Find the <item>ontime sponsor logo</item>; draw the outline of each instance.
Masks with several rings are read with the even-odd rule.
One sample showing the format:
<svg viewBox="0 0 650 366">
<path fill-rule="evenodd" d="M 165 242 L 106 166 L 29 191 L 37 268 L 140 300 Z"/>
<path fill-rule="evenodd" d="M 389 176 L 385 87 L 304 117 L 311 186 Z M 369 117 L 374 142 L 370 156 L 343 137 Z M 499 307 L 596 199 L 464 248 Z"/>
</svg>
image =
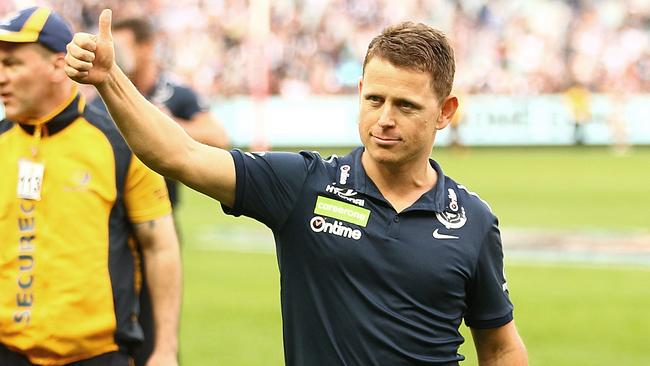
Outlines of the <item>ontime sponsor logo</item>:
<svg viewBox="0 0 650 366">
<path fill-rule="evenodd" d="M 310 221 L 310 226 L 311 230 L 317 233 L 326 233 L 355 240 L 359 240 L 362 236 L 361 230 L 351 228 L 336 220 L 332 223 L 327 221 L 326 219 L 320 216 L 314 216 Z"/>
</svg>

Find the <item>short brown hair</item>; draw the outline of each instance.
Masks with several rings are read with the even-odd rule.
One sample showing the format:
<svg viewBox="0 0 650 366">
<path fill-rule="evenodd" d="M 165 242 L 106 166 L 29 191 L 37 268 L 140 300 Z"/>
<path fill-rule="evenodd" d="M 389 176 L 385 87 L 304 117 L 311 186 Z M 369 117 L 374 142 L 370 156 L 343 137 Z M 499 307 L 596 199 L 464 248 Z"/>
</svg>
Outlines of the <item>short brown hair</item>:
<svg viewBox="0 0 650 366">
<path fill-rule="evenodd" d="M 408 68 L 429 73 L 432 81 L 432 88 L 441 101 L 451 93 L 455 71 L 454 53 L 444 33 L 422 23 L 404 22 L 385 28 L 381 34 L 375 37 L 370 43 L 363 64 L 364 74 L 367 63 L 374 57 L 384 58 L 395 66 Z"/>
<path fill-rule="evenodd" d="M 135 40 L 135 42 L 139 44 L 151 42 L 155 39 L 155 32 L 153 24 L 148 20 L 144 18 L 136 17 L 132 17 L 116 22 L 113 26 L 113 31 L 127 30 L 133 33 Z"/>
</svg>

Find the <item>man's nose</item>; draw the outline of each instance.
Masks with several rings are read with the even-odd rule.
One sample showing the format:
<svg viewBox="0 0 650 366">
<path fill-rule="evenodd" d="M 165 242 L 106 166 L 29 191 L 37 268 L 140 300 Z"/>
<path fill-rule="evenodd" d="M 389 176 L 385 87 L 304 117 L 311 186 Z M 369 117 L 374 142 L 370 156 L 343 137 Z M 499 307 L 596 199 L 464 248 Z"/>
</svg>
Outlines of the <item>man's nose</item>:
<svg viewBox="0 0 650 366">
<path fill-rule="evenodd" d="M 377 122 L 378 125 L 384 128 L 391 127 L 395 125 L 395 123 L 394 108 L 387 103 L 386 102 L 382 108 L 381 113 Z"/>
</svg>

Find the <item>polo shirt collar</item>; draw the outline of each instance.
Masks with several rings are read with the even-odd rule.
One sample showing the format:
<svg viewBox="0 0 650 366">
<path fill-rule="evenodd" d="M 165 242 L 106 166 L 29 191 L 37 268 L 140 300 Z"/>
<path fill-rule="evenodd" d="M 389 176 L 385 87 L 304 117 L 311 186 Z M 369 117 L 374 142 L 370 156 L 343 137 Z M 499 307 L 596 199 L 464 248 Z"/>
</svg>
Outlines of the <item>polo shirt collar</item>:
<svg viewBox="0 0 650 366">
<path fill-rule="evenodd" d="M 85 107 L 85 100 L 82 95 L 78 92 L 76 85 L 72 90 L 69 98 L 63 103 L 49 114 L 33 123 L 27 124 L 17 123 L 27 134 L 34 135 L 36 125 L 43 125 L 47 130 L 47 135 L 53 135 L 59 132 L 71 124 L 75 120 L 82 115 Z"/>
<path fill-rule="evenodd" d="M 364 151 L 364 147 L 358 147 L 349 154 L 341 158 L 337 175 L 337 184 L 342 188 L 351 188 L 356 191 L 365 195 L 388 203 L 371 179 L 367 175 L 361 161 L 361 156 Z M 435 187 L 421 196 L 416 202 L 404 211 L 422 210 L 427 211 L 443 212 L 447 204 L 447 198 L 445 194 L 445 184 L 446 178 L 439 164 L 432 159 L 429 159 L 431 165 L 437 173 L 438 178 Z M 350 174 L 347 178 L 343 179 L 345 174 Z M 346 164 L 349 168 L 345 168 Z"/>
</svg>

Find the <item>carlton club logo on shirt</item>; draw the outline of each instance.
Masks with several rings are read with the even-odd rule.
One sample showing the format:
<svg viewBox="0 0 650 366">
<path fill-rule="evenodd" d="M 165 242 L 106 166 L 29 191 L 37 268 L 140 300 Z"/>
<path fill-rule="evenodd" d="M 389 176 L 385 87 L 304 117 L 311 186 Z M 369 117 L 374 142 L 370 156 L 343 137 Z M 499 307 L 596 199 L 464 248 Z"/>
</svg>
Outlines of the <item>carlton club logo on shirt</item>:
<svg viewBox="0 0 650 366">
<path fill-rule="evenodd" d="M 317 233 L 327 233 L 351 239 L 358 240 L 362 237 L 361 231 L 357 229 L 353 229 L 336 220 L 335 219 L 333 223 L 328 221 L 324 218 L 320 216 L 314 216 L 310 221 L 310 226 L 311 230 Z"/>
<path fill-rule="evenodd" d="M 449 209 L 441 213 L 436 213 L 437 219 L 448 229 L 458 229 L 464 226 L 467 220 L 464 208 L 458 205 L 457 196 L 454 190 L 450 188 L 448 191 L 448 196 L 450 201 L 449 205 Z"/>
</svg>

